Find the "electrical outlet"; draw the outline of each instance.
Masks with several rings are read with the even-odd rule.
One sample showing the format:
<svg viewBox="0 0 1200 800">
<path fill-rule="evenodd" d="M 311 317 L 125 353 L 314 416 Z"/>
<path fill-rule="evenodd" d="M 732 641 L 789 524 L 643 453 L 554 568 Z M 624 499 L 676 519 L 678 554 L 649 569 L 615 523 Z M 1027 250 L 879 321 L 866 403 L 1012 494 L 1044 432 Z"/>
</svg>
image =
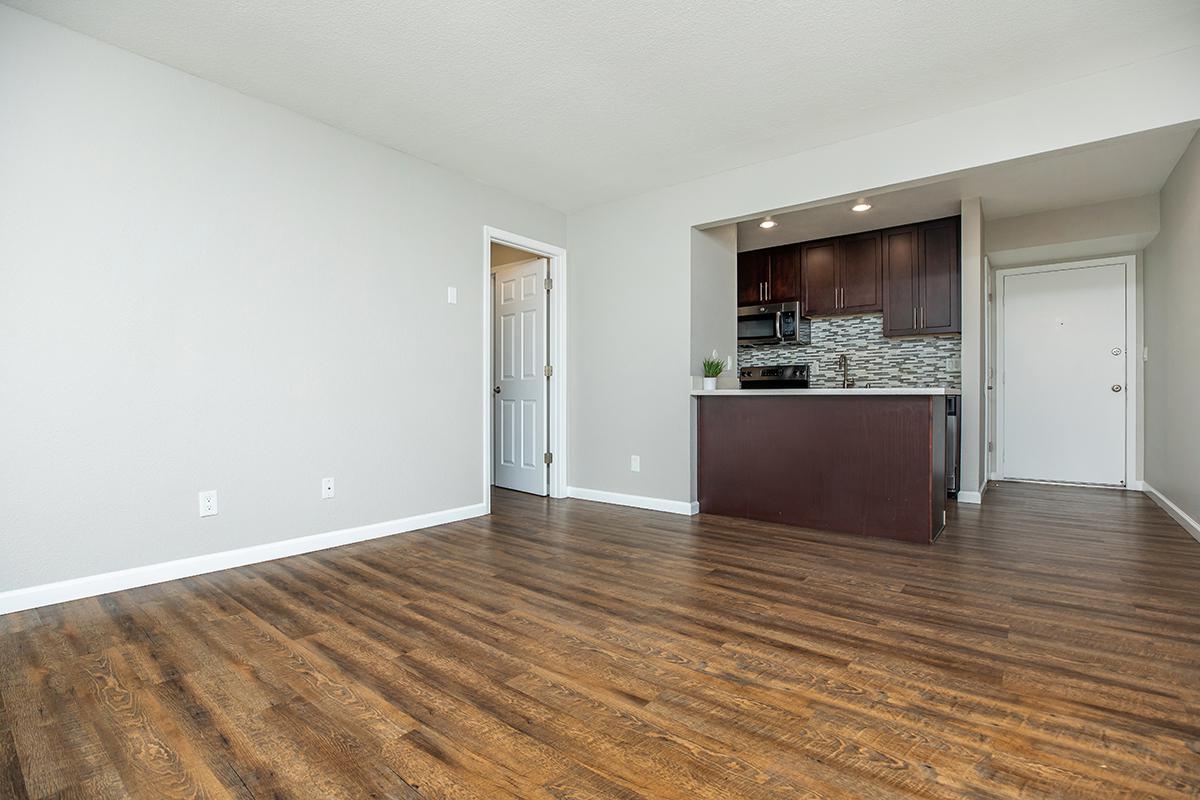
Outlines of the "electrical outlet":
<svg viewBox="0 0 1200 800">
<path fill-rule="evenodd" d="M 640 456 L 636 455 L 631 455 L 630 460 L 630 470 L 633 472 L 640 472 Z"/>
<path fill-rule="evenodd" d="M 457 304 L 458 295 L 456 287 L 447 287 L 447 302 L 450 304 Z"/>
<path fill-rule="evenodd" d="M 335 482 L 333 477 L 327 477 L 322 479 L 321 486 L 321 499 L 332 499 L 335 495 Z"/>
<path fill-rule="evenodd" d="M 204 517 L 218 515 L 218 502 L 217 493 L 214 489 L 210 491 L 204 491 L 200 492 L 198 497 L 199 505 L 199 516 Z"/>
</svg>

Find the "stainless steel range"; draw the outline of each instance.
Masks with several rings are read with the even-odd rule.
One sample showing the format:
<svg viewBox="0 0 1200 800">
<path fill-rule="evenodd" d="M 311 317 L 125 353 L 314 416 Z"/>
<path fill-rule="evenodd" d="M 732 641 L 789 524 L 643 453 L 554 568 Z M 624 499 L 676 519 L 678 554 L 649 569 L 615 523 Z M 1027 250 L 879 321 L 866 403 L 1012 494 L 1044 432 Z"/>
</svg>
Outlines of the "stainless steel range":
<svg viewBox="0 0 1200 800">
<path fill-rule="evenodd" d="M 752 367 L 743 367 L 739 369 L 739 377 L 742 389 L 749 390 L 774 389 L 800 389 L 809 388 L 809 366 L 804 364 Z"/>
</svg>

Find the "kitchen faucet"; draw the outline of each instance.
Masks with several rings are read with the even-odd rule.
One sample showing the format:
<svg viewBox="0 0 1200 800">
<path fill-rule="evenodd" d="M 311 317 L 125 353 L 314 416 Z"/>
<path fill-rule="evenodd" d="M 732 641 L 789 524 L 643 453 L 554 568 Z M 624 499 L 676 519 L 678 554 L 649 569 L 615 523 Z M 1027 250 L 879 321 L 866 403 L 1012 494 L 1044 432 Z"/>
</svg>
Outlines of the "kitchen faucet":
<svg viewBox="0 0 1200 800">
<path fill-rule="evenodd" d="M 848 369 L 849 371 L 849 360 L 847 354 L 840 354 L 838 358 L 838 367 L 842 372 L 842 388 L 847 389 L 855 386 L 855 382 L 849 378 Z"/>
</svg>

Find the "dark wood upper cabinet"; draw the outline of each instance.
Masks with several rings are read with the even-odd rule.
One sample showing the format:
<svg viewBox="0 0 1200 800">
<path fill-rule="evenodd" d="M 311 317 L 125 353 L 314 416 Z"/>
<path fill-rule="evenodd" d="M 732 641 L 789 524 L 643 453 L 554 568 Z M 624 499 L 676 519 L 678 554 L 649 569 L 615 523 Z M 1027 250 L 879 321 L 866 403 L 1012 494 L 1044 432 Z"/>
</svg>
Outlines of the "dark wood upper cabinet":
<svg viewBox="0 0 1200 800">
<path fill-rule="evenodd" d="M 786 245 L 770 249 L 770 273 L 768 295 L 768 300 L 775 303 L 796 301 L 799 297 L 801 276 L 801 260 L 799 245 Z"/>
<path fill-rule="evenodd" d="M 800 245 L 786 245 L 778 247 L 738 253 L 738 305 L 747 305 L 795 301 L 799 298 L 800 280 Z"/>
<path fill-rule="evenodd" d="M 871 232 L 802 244 L 802 313 L 806 316 L 815 316 L 860 313 L 880 310 L 882 301 L 881 241 L 879 232 Z"/>
<path fill-rule="evenodd" d="M 769 250 L 757 250 L 738 253 L 737 284 L 738 305 L 758 304 L 766 301 L 766 295 L 770 272 L 769 267 L 770 261 Z"/>
<path fill-rule="evenodd" d="M 916 333 L 918 325 L 917 317 L 919 302 L 919 277 L 917 256 L 918 236 L 916 225 L 883 231 L 882 237 L 882 257 L 884 276 L 883 286 L 884 296 L 883 310 L 884 336 L 911 335 Z"/>
<path fill-rule="evenodd" d="M 802 315 L 807 316 L 831 315 L 839 312 L 838 269 L 839 253 L 839 239 L 801 244 L 802 298 Z"/>
<path fill-rule="evenodd" d="M 960 296 L 961 264 L 959 248 L 960 234 L 960 218 L 954 217 L 883 231 L 884 305 L 884 336 L 895 336 L 961 332 L 961 300 Z"/>
<path fill-rule="evenodd" d="M 883 311 L 883 331 L 886 337 L 961 332 L 961 302 L 960 217 L 953 217 L 888 229 L 738 253 L 738 304 L 743 305 L 801 300 L 801 313 L 807 317 L 863 313 Z"/>
<path fill-rule="evenodd" d="M 922 224 L 918 227 L 919 261 L 920 267 L 920 297 L 919 316 L 920 328 L 923 333 L 961 332 L 961 296 L 960 292 L 961 264 L 959 248 L 960 236 L 960 219 L 956 217 Z"/>
<path fill-rule="evenodd" d="M 879 231 L 840 237 L 840 257 L 837 286 L 840 313 L 862 313 L 882 310 L 881 236 Z"/>
</svg>

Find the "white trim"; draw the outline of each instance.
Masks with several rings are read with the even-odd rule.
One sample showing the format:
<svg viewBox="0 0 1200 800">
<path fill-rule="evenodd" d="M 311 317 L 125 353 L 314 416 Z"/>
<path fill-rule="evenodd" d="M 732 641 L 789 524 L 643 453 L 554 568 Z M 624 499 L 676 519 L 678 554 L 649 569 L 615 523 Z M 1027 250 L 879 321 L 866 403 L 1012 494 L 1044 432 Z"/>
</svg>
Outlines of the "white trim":
<svg viewBox="0 0 1200 800">
<path fill-rule="evenodd" d="M 956 498 L 957 502 L 976 505 L 982 504 L 983 497 L 987 492 L 991 485 L 989 481 L 985 481 L 978 491 L 966 491 L 960 490 L 957 494 Z"/>
<path fill-rule="evenodd" d="M 695 501 L 688 502 L 619 493 L 576 487 L 568 487 L 567 491 L 569 497 L 578 499 L 690 516 L 699 514 L 699 503 Z"/>
<path fill-rule="evenodd" d="M 1004 357 L 1005 278 L 1009 276 L 1120 264 L 1125 267 L 1126 345 L 1126 372 L 1124 384 L 1126 388 L 1126 433 L 1124 483 L 1113 488 L 1133 489 L 1139 484 L 1138 455 L 1141 448 L 1140 423 L 1144 412 L 1142 407 L 1138 363 L 1140 358 L 1139 343 L 1143 341 L 1143 322 L 1137 284 L 1137 259 L 1135 255 L 1113 257 L 995 269 L 996 317 L 997 326 L 995 367 L 996 407 L 995 470 L 1002 480 L 1022 480 L 1004 476 L 1004 413 L 1005 379 L 1003 372 Z M 1033 482 L 1054 483 L 1046 481 L 1028 481 Z"/>
<path fill-rule="evenodd" d="M 567 268 L 567 251 L 563 248 L 489 226 L 483 226 L 483 343 L 484 361 L 482 381 L 483 403 L 483 449 L 484 459 L 482 485 L 484 504 L 490 514 L 493 458 L 492 417 L 492 291 L 490 245 L 494 242 L 530 252 L 547 259 L 547 274 L 553 282 L 547 313 L 549 358 L 554 371 L 549 381 L 547 411 L 550 420 L 546 448 L 554 456 L 549 471 L 549 495 L 553 498 L 568 498 L 567 477 L 568 473 L 567 330 L 568 318 L 566 305 L 568 273 Z"/>
<path fill-rule="evenodd" d="M 1148 496 L 1165 511 L 1189 533 L 1195 539 L 1200 543 L 1200 523 L 1191 517 L 1172 501 L 1149 484 L 1144 482 L 1143 492 Z"/>
<path fill-rule="evenodd" d="M 24 588 L 0 592 L 0 614 L 4 614 L 217 571 L 293 556 L 449 523 L 485 515 L 488 511 L 483 502 L 394 520 L 214 553 L 207 554 Z"/>
</svg>

